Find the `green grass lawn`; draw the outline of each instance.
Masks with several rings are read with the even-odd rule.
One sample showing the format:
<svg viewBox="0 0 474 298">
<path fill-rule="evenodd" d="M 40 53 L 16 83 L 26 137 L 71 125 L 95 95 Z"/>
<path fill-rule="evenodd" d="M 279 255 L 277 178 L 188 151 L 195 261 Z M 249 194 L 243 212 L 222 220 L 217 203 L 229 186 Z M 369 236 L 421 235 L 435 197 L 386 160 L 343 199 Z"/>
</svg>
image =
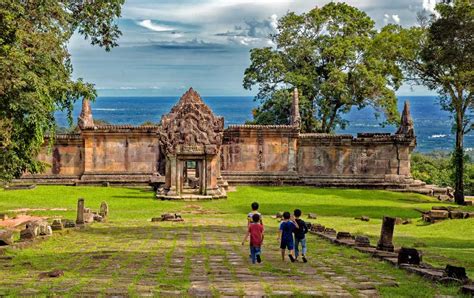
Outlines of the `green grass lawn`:
<svg viewBox="0 0 474 298">
<path fill-rule="evenodd" d="M 185 216 L 205 226 L 207 221 L 212 221 L 215 226 L 221 221 L 227 226 L 240 229 L 245 223 L 245 216 L 248 212 L 253 201 L 259 201 L 265 224 L 271 229 L 276 229 L 278 222 L 270 217 L 280 211 L 291 211 L 296 208 L 302 209 L 304 213 L 316 213 L 319 217 L 308 221 L 323 224 L 336 230 L 368 235 L 375 245 L 380 232 L 381 218 L 385 215 L 411 219 L 413 223 L 406 225 L 397 225 L 395 229 L 394 241 L 397 246 L 418 247 L 424 254 L 424 261 L 443 267 L 448 263 L 466 267 L 470 276 L 474 278 L 474 219 L 460 220 L 449 220 L 431 225 L 423 223 L 420 219 L 420 215 L 414 208 L 429 210 L 434 205 L 449 205 L 423 195 L 371 190 L 320 189 L 307 187 L 254 187 L 246 186 L 238 187 L 236 192 L 230 192 L 227 200 L 196 202 L 181 202 L 159 201 L 153 199 L 154 195 L 152 191 L 135 188 L 43 186 L 39 186 L 33 190 L 0 191 L 0 213 L 19 208 L 67 208 L 67 211 L 54 211 L 48 210 L 27 212 L 36 215 L 74 219 L 77 199 L 81 197 L 85 198 L 86 206 L 97 210 L 102 201 L 107 201 L 110 209 L 110 225 L 122 225 L 139 226 L 164 212 L 184 212 Z M 414 285 L 408 284 L 397 289 L 381 289 L 382 294 L 389 296 L 393 293 L 402 293 Z M 369 222 L 363 222 L 354 218 L 362 215 L 371 217 Z M 53 241 L 47 241 L 46 247 L 62 241 L 60 236 Z M 206 212 L 192 214 L 199 207 Z M 114 233 L 118 229 L 110 227 L 109 233 Z M 35 249 L 31 249 L 27 252 L 35 255 Z M 404 274 L 401 270 L 393 269 L 400 274 Z M 472 207 L 463 208 L 474 211 Z M 314 254 L 318 255 L 317 246 Z"/>
</svg>

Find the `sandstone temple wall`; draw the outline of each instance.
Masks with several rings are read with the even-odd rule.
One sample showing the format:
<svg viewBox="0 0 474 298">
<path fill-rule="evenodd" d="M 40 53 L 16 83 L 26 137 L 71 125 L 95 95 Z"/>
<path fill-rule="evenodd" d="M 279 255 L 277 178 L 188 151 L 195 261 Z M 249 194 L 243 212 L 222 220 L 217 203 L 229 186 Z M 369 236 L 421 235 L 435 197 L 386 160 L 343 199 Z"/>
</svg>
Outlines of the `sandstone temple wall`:
<svg viewBox="0 0 474 298">
<path fill-rule="evenodd" d="M 101 127 L 98 129 L 83 131 L 85 157 L 84 162 L 84 173 L 101 174 L 128 174 L 132 173 L 147 174 L 156 174 L 158 171 L 159 145 L 154 128 L 148 130 L 138 127 L 134 129 L 130 125 L 123 128 L 117 127 Z"/>
<path fill-rule="evenodd" d="M 54 145 L 50 146 L 47 138 L 38 158 L 49 165 L 44 173 L 37 175 L 24 175 L 23 179 L 38 183 L 87 184 L 113 183 L 120 184 L 164 184 L 166 195 L 189 191 L 186 162 L 194 161 L 199 165 L 195 179 L 206 185 L 202 192 L 223 194 L 227 184 L 296 184 L 326 186 L 357 187 L 406 188 L 413 182 L 410 172 L 410 155 L 416 144 L 412 121 L 407 103 L 403 112 L 400 126 L 395 134 L 381 133 L 360 133 L 355 137 L 350 135 L 314 134 L 301 133 L 299 128 L 298 95 L 295 89 L 290 125 L 232 125 L 224 129 L 224 119 L 214 116 L 195 91 L 190 89 L 168 115 L 162 119 L 163 126 L 141 126 L 119 125 L 100 126 L 94 125 L 89 103 L 85 100 L 79 122 L 79 133 L 57 136 Z"/>
<path fill-rule="evenodd" d="M 270 126 L 248 125 L 230 126 L 224 133 L 223 149 L 221 154 L 222 166 L 222 171 L 265 172 L 287 172 L 296 170 L 296 157 L 298 134 L 298 130 L 291 126 Z"/>
<path fill-rule="evenodd" d="M 40 152 L 38 158 L 47 164 L 47 166 L 43 175 L 50 176 L 56 175 L 78 177 L 84 173 L 84 153 L 83 140 L 79 134 L 70 134 L 68 135 L 58 135 L 54 141 L 54 145 L 50 147 L 49 145 L 50 139 L 46 139 L 45 145 Z"/>
</svg>

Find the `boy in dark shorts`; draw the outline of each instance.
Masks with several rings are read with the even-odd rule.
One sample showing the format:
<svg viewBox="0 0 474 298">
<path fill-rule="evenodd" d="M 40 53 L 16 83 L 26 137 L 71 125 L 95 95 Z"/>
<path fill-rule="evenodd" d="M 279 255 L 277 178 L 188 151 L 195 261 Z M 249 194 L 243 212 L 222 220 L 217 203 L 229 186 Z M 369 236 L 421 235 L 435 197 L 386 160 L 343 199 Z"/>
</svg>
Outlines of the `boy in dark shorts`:
<svg viewBox="0 0 474 298">
<path fill-rule="evenodd" d="M 263 226 L 260 222 L 260 216 L 257 214 L 252 214 L 252 222 L 248 226 L 248 230 L 242 243 L 243 246 L 250 235 L 250 255 L 252 263 L 255 264 L 256 262 L 261 263 L 261 248 L 263 241 L 263 237 L 264 230 Z"/>
<path fill-rule="evenodd" d="M 288 212 L 283 212 L 283 219 L 280 225 L 279 234 L 278 240 L 281 241 L 280 244 L 282 259 L 283 262 L 285 258 L 285 250 L 288 249 L 289 253 L 288 255 L 291 261 L 291 262 L 295 262 L 294 251 L 293 231 L 298 228 L 298 224 L 294 221 L 294 217 Z"/>
<path fill-rule="evenodd" d="M 298 228 L 294 230 L 295 246 L 294 248 L 295 252 L 295 258 L 297 259 L 299 255 L 299 247 L 300 243 L 302 248 L 301 253 L 303 262 L 307 263 L 306 255 L 306 251 L 307 251 L 305 235 L 308 231 L 308 229 L 305 222 L 300 218 L 302 214 L 301 210 L 299 209 L 295 209 L 294 211 L 294 215 L 296 223 L 298 224 Z"/>
</svg>

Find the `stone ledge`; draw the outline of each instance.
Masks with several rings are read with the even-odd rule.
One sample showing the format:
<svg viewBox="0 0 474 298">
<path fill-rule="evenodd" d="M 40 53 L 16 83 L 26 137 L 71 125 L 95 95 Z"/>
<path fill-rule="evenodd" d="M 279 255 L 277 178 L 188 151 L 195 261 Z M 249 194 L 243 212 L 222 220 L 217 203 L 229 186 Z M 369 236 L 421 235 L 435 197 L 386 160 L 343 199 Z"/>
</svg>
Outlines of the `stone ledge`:
<svg viewBox="0 0 474 298">
<path fill-rule="evenodd" d="M 185 194 L 178 196 L 167 195 L 157 194 L 156 197 L 159 200 L 181 201 L 207 201 L 219 199 L 226 199 L 226 196 L 222 196 L 218 195 L 214 196 L 210 195 L 201 195 Z"/>
</svg>

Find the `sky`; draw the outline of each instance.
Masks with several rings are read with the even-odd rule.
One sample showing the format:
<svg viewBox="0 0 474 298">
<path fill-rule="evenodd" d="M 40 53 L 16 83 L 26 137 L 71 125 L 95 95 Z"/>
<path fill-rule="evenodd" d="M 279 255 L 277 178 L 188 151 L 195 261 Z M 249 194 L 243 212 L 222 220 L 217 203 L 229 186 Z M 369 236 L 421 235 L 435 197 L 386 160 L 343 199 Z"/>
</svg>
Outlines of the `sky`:
<svg viewBox="0 0 474 298">
<path fill-rule="evenodd" d="M 205 96 L 250 96 L 255 94 L 256 90 L 246 91 L 242 86 L 243 73 L 250 63 L 249 52 L 251 48 L 273 46 L 268 36 L 275 32 L 278 19 L 290 11 L 298 13 L 306 12 L 317 6 L 322 6 L 330 1 L 312 0 L 127 0 L 122 9 L 122 16 L 117 22 L 123 34 L 119 40 L 119 46 L 108 53 L 100 48 L 91 46 L 88 41 L 77 35 L 73 37 L 69 45 L 74 68 L 74 76 L 95 84 L 98 94 L 104 96 L 179 96 L 191 86 Z M 348 0 L 347 3 L 364 11 L 373 18 L 379 28 L 390 22 L 408 26 L 416 24 L 416 13 L 424 9 L 432 13 L 436 0 Z M 401 86 L 398 95 L 427 95 L 432 93 L 422 87 Z"/>
</svg>

